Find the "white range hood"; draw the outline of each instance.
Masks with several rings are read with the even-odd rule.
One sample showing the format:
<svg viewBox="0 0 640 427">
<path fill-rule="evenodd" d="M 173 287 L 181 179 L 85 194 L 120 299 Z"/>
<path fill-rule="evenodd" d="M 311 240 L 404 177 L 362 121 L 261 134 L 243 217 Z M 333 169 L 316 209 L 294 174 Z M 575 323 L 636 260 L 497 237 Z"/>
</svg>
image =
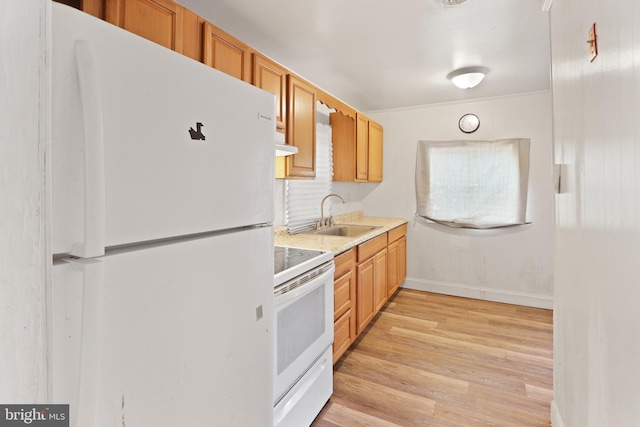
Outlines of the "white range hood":
<svg viewBox="0 0 640 427">
<path fill-rule="evenodd" d="M 276 132 L 275 143 L 275 150 L 276 148 L 275 155 L 276 157 L 292 155 L 298 153 L 298 148 L 294 146 L 285 143 L 285 135 L 279 132 Z"/>
</svg>

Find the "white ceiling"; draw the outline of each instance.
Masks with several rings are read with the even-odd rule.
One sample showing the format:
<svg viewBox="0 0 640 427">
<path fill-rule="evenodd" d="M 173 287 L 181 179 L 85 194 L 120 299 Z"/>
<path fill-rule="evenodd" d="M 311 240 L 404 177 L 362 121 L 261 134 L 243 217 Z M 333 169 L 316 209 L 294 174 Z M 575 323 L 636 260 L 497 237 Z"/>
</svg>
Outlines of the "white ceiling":
<svg viewBox="0 0 640 427">
<path fill-rule="evenodd" d="M 550 89 L 550 80 L 548 13 L 541 11 L 541 0 L 469 0 L 460 6 L 446 8 L 432 0 L 177 0 L 183 5 L 314 84 L 362 111 L 370 111 L 537 91 Z M 457 68 L 475 65 L 487 66 L 491 71 L 477 88 L 462 90 L 454 87 L 445 75 Z"/>
</svg>

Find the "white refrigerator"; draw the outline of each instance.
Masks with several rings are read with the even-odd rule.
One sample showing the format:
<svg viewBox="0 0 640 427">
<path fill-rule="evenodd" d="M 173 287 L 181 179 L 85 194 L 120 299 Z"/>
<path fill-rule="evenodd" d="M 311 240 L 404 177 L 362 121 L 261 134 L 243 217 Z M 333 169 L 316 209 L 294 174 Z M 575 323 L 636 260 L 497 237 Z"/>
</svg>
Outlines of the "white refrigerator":
<svg viewBox="0 0 640 427">
<path fill-rule="evenodd" d="M 129 426 L 180 427 L 187 426 L 272 426 L 273 203 L 275 96 L 74 9 L 53 2 L 51 48 L 51 205 L 52 244 L 51 377 L 52 402 L 69 404 L 72 427 Z"/>
</svg>

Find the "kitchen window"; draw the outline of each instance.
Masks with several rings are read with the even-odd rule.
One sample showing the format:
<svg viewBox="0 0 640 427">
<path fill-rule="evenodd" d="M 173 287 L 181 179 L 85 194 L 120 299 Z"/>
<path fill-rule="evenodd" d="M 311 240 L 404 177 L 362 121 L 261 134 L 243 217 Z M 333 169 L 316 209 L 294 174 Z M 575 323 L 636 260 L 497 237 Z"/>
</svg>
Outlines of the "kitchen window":
<svg viewBox="0 0 640 427">
<path fill-rule="evenodd" d="M 527 193 L 529 164 L 529 139 L 507 139 L 494 141 L 418 141 L 416 168 L 416 183 L 417 215 L 451 227 L 476 228 L 491 228 L 526 224 Z"/>
</svg>

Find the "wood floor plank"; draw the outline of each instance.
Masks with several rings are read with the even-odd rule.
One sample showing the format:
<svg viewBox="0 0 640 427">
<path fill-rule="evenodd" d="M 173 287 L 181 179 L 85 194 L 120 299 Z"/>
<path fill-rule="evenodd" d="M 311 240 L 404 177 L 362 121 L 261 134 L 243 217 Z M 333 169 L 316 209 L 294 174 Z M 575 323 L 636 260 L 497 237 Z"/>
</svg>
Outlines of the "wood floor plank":
<svg viewBox="0 0 640 427">
<path fill-rule="evenodd" d="M 335 401 L 343 404 L 348 401 L 350 406 L 361 412 L 369 413 L 377 418 L 402 425 L 421 425 L 433 415 L 435 408 L 435 404 L 433 400 L 370 381 L 337 371 L 334 376 L 334 391 Z M 412 411 L 405 411 L 406 406 L 412 407 Z"/>
<path fill-rule="evenodd" d="M 376 354 L 380 357 L 395 358 L 401 363 L 405 363 L 415 367 L 444 375 L 457 376 L 462 379 L 467 380 L 474 377 L 481 378 L 480 372 L 484 370 L 489 372 L 491 378 L 494 372 L 502 377 L 508 378 L 518 373 L 536 383 L 544 386 L 552 377 L 552 369 L 548 364 L 528 363 L 521 358 L 517 358 L 507 352 L 496 352 L 489 354 L 479 352 L 480 346 L 465 348 L 447 341 L 435 339 L 431 341 L 426 336 L 422 339 L 413 339 L 415 335 L 401 333 L 397 330 L 390 334 L 379 335 L 378 331 L 372 329 L 358 346 L 356 350 L 371 354 Z M 505 357 L 498 357 L 501 353 Z"/>
<path fill-rule="evenodd" d="M 334 367 L 334 394 L 312 425 L 316 427 L 404 426 L 457 427 L 490 426 L 531 427 L 550 426 L 549 419 L 553 374 L 552 311 L 548 310 L 400 289 Z"/>
<path fill-rule="evenodd" d="M 398 424 L 386 421 L 343 405 L 333 402 L 329 402 L 323 409 L 322 413 L 314 423 L 314 427 L 332 427 L 336 426 L 363 427 L 375 426 L 376 427 L 403 427 Z"/>
<path fill-rule="evenodd" d="M 358 375 L 362 378 L 400 391 L 427 398 L 435 401 L 442 400 L 456 401 L 462 404 L 469 398 L 469 382 L 450 377 L 431 373 L 427 371 L 414 368 L 406 365 L 388 361 L 373 357 L 364 355 L 358 352 L 352 352 L 343 362 L 340 368 L 341 372 L 353 375 Z M 369 367 L 366 372 L 361 370 L 363 364 Z M 402 377 L 402 381 L 397 380 Z"/>
</svg>

